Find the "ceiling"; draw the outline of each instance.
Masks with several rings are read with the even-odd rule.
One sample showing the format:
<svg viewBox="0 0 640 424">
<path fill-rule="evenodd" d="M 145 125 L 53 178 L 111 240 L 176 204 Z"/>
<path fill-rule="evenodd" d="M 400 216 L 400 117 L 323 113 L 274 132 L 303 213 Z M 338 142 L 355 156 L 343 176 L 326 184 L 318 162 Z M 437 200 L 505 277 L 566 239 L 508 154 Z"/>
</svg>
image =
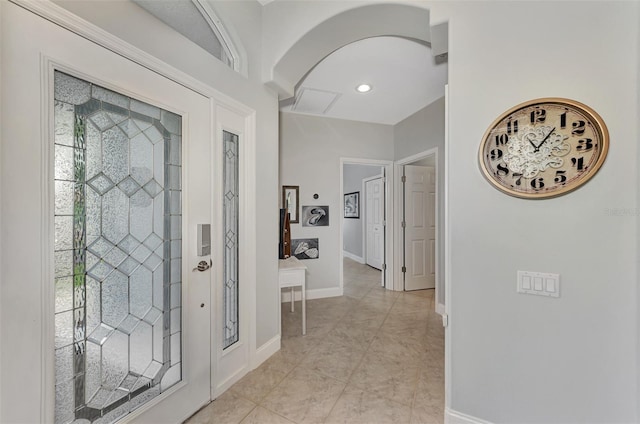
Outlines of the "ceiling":
<svg viewBox="0 0 640 424">
<path fill-rule="evenodd" d="M 437 63 L 428 46 L 418 42 L 398 37 L 375 37 L 358 41 L 342 47 L 326 57 L 313 68 L 297 86 L 295 98 L 281 102 L 281 111 L 351 120 L 394 125 L 436 100 L 444 95 L 444 88 L 447 81 L 447 63 Z M 373 88 L 367 93 L 359 93 L 354 89 L 361 83 L 370 84 Z"/>
<path fill-rule="evenodd" d="M 317 64 L 297 85 L 295 96 L 280 103 L 280 111 L 392 125 L 396 124 L 444 95 L 444 88 L 447 81 L 447 63 L 434 57 L 429 46 L 421 42 L 399 37 L 384 36 L 364 39 L 347 45 L 331 53 Z M 133 0 L 139 5 L 215 56 L 220 58 L 221 46 L 198 5 L 202 6 L 203 0 Z M 359 93 L 354 89 L 364 82 L 374 87 L 368 93 Z M 261 0 L 265 5 L 270 0 Z"/>
</svg>

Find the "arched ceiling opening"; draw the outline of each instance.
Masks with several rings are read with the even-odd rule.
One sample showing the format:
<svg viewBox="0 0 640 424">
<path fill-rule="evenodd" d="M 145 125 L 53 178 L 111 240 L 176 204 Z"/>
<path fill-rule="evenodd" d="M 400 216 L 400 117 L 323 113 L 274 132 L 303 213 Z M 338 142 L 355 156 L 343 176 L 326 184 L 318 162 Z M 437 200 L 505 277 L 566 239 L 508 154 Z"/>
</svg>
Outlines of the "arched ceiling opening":
<svg viewBox="0 0 640 424">
<path fill-rule="evenodd" d="M 326 57 L 304 76 L 296 88 L 296 96 L 281 102 L 281 111 L 343 119 L 394 125 L 423 108 L 444 95 L 444 88 L 447 81 L 447 62 L 439 63 L 432 54 L 430 46 L 424 43 L 400 37 L 380 36 L 357 41 L 340 48 Z M 363 93 L 355 89 L 361 84 L 370 84 L 370 91 Z"/>
<path fill-rule="evenodd" d="M 293 44 L 281 58 L 271 66 L 267 66 L 267 75 L 264 83 L 278 91 L 281 101 L 294 95 L 295 87 L 307 73 L 311 69 L 324 58 L 334 51 L 353 42 L 373 37 L 384 36 L 394 36 L 417 40 L 431 45 L 433 51 L 442 54 L 442 43 L 446 44 L 440 33 L 432 40 L 429 9 L 408 5 L 382 3 L 357 7 L 331 17 L 318 24 Z"/>
</svg>

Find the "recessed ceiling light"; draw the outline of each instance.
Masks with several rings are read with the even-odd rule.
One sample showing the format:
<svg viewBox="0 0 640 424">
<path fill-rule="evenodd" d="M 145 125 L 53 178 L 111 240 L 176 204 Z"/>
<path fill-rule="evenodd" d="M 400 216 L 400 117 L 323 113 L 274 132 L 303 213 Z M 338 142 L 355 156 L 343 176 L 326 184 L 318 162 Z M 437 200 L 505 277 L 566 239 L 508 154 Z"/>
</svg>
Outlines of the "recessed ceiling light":
<svg viewBox="0 0 640 424">
<path fill-rule="evenodd" d="M 356 89 L 358 92 L 363 93 L 369 92 L 372 88 L 371 85 L 367 84 L 362 84 L 358 86 L 357 85 Z"/>
</svg>

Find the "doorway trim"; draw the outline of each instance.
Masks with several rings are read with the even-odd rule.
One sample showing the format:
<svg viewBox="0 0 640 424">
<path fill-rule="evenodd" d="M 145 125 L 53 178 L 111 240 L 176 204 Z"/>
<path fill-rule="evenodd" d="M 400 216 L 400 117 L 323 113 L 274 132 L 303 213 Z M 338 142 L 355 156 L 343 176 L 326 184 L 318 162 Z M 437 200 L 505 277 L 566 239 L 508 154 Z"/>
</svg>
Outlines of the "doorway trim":
<svg viewBox="0 0 640 424">
<path fill-rule="evenodd" d="M 61 27 L 122 57 L 209 99 L 212 105 L 211 126 L 215 131 L 218 121 L 215 109 L 218 105 L 242 116 L 244 127 L 245 151 L 241 166 L 244 178 L 242 202 L 244 207 L 239 216 L 241 233 L 240 240 L 245 247 L 240 251 L 239 260 L 242 265 L 246 297 L 241 301 L 247 314 L 240 316 L 246 320 L 248 331 L 248 361 L 243 369 L 245 373 L 256 366 L 256 283 L 257 275 L 255 259 L 256 255 L 256 224 L 251 211 L 255 211 L 256 189 L 256 111 L 203 82 L 117 37 L 52 2 L 44 2 L 36 0 L 9 0 L 9 2 Z M 40 299 L 33 299 L 42 306 L 41 341 L 42 361 L 41 365 L 39 410 L 42 421 L 48 421 L 54 414 L 55 394 L 53 388 L 54 377 L 48 353 L 54 350 L 51 324 L 53 291 L 50 286 L 49 273 L 43 272 L 41 283 L 42 290 Z M 42 182 L 42 203 L 46 210 L 52 209 L 52 186 L 48 180 L 51 154 L 49 146 L 42 150 L 43 174 L 48 179 Z M 48 146 L 50 127 L 49 117 L 52 105 L 45 104 L 41 106 L 41 146 Z M 51 269 L 51 258 L 48 250 L 43 247 L 40 252 L 43 270 Z M 126 423 L 153 405 L 160 399 L 155 399 L 123 419 Z M 46 222 L 41 222 L 45 240 L 51 237 L 51 223 L 48 217 Z M 51 64 L 58 63 L 55 59 L 42 57 L 41 72 L 48 70 Z M 47 84 L 43 84 L 41 99 L 49 103 L 50 97 Z M 215 303 L 215 291 L 218 287 L 211 289 L 210 305 Z M 211 354 L 211 370 L 215 367 L 215 355 Z M 210 391 L 211 400 L 215 382 L 212 377 Z M 168 396 L 182 384 L 178 383 L 175 387 L 167 391 Z M 185 270 L 194 264 L 182 264 Z M 72 66 L 57 64 L 60 69 Z M 236 375 L 235 380 L 241 379 L 242 375 Z M 80 70 L 73 70 L 77 75 Z M 213 325 L 218 324 L 214 318 Z"/>
<path fill-rule="evenodd" d="M 391 160 L 384 160 L 357 158 L 350 158 L 340 157 L 340 172 L 339 201 L 342 209 L 342 204 L 344 197 L 344 165 L 367 165 L 380 166 L 385 168 L 385 220 L 387 224 L 393 222 L 394 210 L 393 205 L 394 171 L 394 162 Z M 385 259 L 386 269 L 382 271 L 385 284 L 385 288 L 389 290 L 394 290 L 393 278 L 394 276 L 394 260 L 388 260 L 394 258 L 394 232 L 393 225 L 386 225 L 385 246 Z M 342 254 L 339 263 L 339 288 L 341 295 L 344 291 L 344 276 L 343 261 Z M 340 245 L 340 252 L 342 252 L 344 231 L 342 214 L 340 211 L 339 239 Z"/>
<path fill-rule="evenodd" d="M 402 190 L 402 167 L 425 158 L 433 156 L 435 160 L 436 193 L 435 198 L 436 207 L 435 212 L 436 232 L 435 236 L 436 240 L 435 261 L 435 269 L 436 289 L 442 290 L 445 289 L 444 283 L 441 279 L 442 275 L 440 264 L 441 255 L 445 253 L 440 251 L 440 244 L 442 240 L 442 226 L 440 222 L 440 203 L 442 200 L 442 194 L 439 186 L 440 182 L 439 173 L 439 147 L 434 147 L 429 149 L 396 161 L 394 169 L 395 169 L 396 193 L 394 204 L 396 216 L 401 217 L 404 206 L 403 197 L 401 196 Z M 403 242 L 404 244 L 401 220 L 399 218 L 394 224 L 397 236 L 395 242 L 395 255 L 394 257 L 396 273 L 395 280 L 397 286 L 396 290 L 404 290 L 404 276 L 402 272 L 403 254 Z M 436 298 L 436 311 L 441 315 L 445 313 L 444 309 L 444 305 L 438 304 Z"/>
</svg>

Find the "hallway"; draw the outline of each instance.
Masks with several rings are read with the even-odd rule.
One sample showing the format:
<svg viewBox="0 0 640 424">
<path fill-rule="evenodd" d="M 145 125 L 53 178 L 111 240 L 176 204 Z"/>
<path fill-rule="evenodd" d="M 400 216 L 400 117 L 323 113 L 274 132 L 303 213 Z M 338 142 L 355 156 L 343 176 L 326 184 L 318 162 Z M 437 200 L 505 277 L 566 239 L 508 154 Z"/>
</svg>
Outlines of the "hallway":
<svg viewBox="0 0 640 424">
<path fill-rule="evenodd" d="M 300 302 L 296 302 L 296 311 L 291 314 L 288 303 L 282 304 L 282 349 L 233 386 L 230 390 L 187 420 L 187 424 L 222 423 L 422 423 L 442 423 L 444 412 L 444 332 L 439 315 L 434 312 L 434 291 L 400 292 L 387 291 L 380 287 L 380 272 L 349 259 L 344 259 L 344 296 L 307 301 L 307 336 L 301 336 Z"/>
</svg>

